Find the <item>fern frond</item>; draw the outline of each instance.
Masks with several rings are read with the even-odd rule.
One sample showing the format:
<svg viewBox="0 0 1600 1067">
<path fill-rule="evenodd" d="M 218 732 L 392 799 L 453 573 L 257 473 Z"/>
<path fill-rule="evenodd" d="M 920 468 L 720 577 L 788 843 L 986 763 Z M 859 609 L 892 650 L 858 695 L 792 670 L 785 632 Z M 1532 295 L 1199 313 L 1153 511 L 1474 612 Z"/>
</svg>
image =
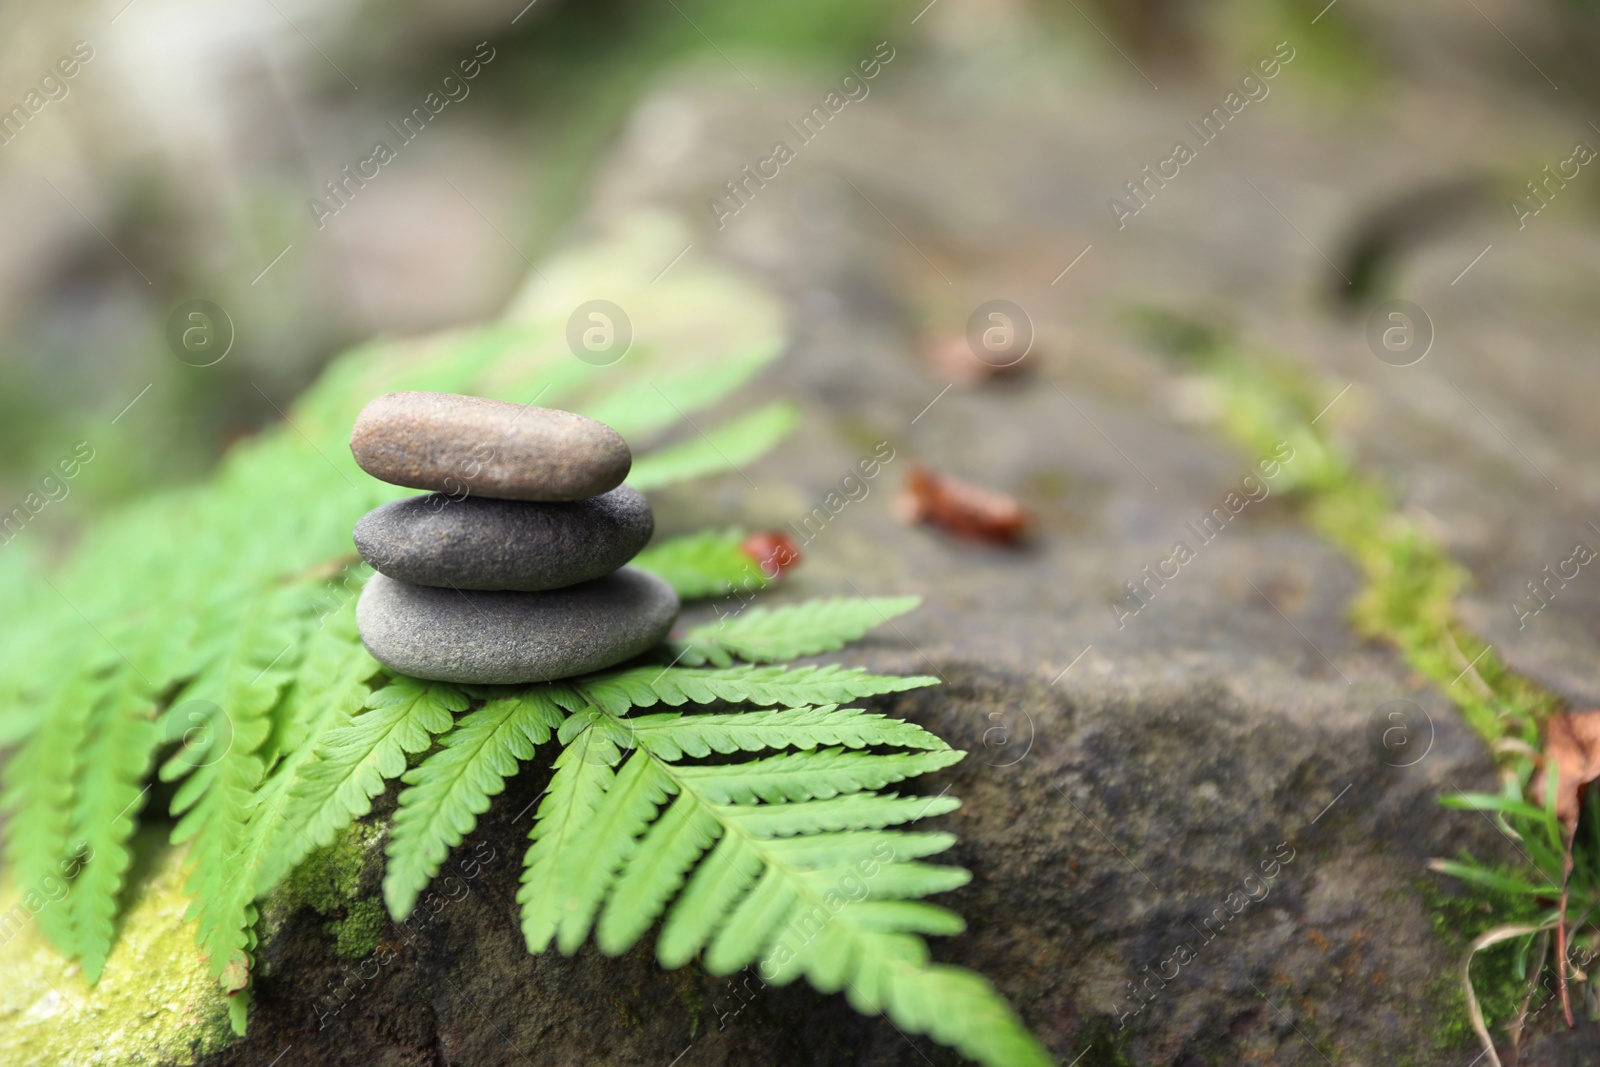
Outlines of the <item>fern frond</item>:
<svg viewBox="0 0 1600 1067">
<path fill-rule="evenodd" d="M 631 758 L 620 775 L 612 771 L 622 752 L 593 712 L 568 718 L 562 729 L 567 746 L 557 760 L 547 793 L 541 804 L 532 831 L 517 899 L 522 906 L 522 931 L 531 952 L 543 951 L 558 928 L 579 922 L 578 910 L 588 907 L 577 942 L 585 937 L 596 893 L 603 890 L 630 843 L 654 815 L 659 786 L 652 778 L 650 761 Z M 594 834 L 597 824 L 613 831 L 603 838 Z M 604 799 L 607 808 L 603 815 L 596 811 Z"/>
<path fill-rule="evenodd" d="M 782 342 L 772 337 L 734 357 L 633 381 L 597 403 L 580 406 L 581 413 L 605 423 L 630 440 L 673 426 L 686 417 L 720 402 L 746 383 L 753 375 L 780 355 Z"/>
<path fill-rule="evenodd" d="M 726 668 L 734 657 L 753 663 L 777 662 L 839 650 L 874 628 L 918 607 L 921 597 L 845 597 L 811 600 L 775 608 L 753 607 L 689 631 L 680 647 L 685 653 L 678 662 L 694 667 L 709 661 Z"/>
<path fill-rule="evenodd" d="M 742 550 L 746 532 L 738 528 L 724 531 L 708 531 L 669 539 L 647 547 L 631 561 L 631 565 L 650 571 L 667 581 L 683 600 L 725 595 L 737 588 L 761 589 L 770 584 L 753 559 Z"/>
<path fill-rule="evenodd" d="M 872 675 L 863 670 L 830 665 L 797 667 L 745 666 L 716 670 L 644 667 L 624 669 L 578 679 L 574 683 L 595 705 L 612 714 L 621 714 L 633 707 L 650 707 L 659 702 L 674 706 L 689 702 L 705 704 L 718 701 L 789 707 L 837 704 L 862 697 L 897 692 L 937 684 L 937 678 Z"/>
<path fill-rule="evenodd" d="M 230 993 L 247 983 L 250 963 L 246 949 L 253 917 L 254 880 L 234 859 L 246 839 L 257 790 L 267 769 L 260 751 L 272 731 L 272 711 L 289 676 L 281 665 L 284 654 L 295 646 L 298 621 L 292 618 L 293 600 L 281 590 L 262 590 L 223 643 L 222 653 L 174 699 L 173 713 L 196 703 L 214 708 L 209 746 L 181 752 L 163 768 L 163 778 L 175 778 L 196 764 L 173 796 L 172 813 L 181 817 L 170 835 L 174 844 L 190 842 L 188 862 L 192 872 L 185 886 L 193 898 L 189 917 L 199 917 L 197 936 L 215 974 Z"/>
<path fill-rule="evenodd" d="M 797 408 L 786 402 L 776 402 L 677 444 L 648 453 L 634 463 L 626 482 L 642 492 L 694 478 L 738 469 L 768 452 L 791 431 L 798 420 Z"/>
<path fill-rule="evenodd" d="M 383 889 L 390 912 L 398 920 L 404 920 L 414 908 L 418 895 L 436 873 L 448 851 L 476 826 L 477 816 L 487 809 L 491 797 L 503 791 L 505 780 L 520 770 L 520 761 L 531 758 L 536 745 L 545 743 L 562 721 L 561 709 L 543 689 L 532 689 L 520 696 L 496 700 L 462 718 L 442 740 L 444 747 L 402 776 L 408 787 L 401 794 L 387 851 L 388 860 Z"/>
<path fill-rule="evenodd" d="M 435 736 L 451 728 L 454 713 L 467 709 L 468 697 L 455 685 L 399 677 L 367 696 L 366 708 L 347 723 L 327 731 L 316 744 L 314 756 L 301 769 L 286 803 L 286 820 L 302 828 L 306 849 L 287 863 L 290 867 L 309 850 L 328 846 L 345 826 L 370 811 L 373 798 L 383 791 L 386 781 L 400 776 L 406 769 L 407 755 L 427 750 Z M 268 872 L 263 874 L 263 882 L 275 881 Z"/>
<path fill-rule="evenodd" d="M 882 786 L 953 764 L 963 757 L 914 725 L 851 709 L 826 708 L 627 718 L 595 706 L 569 718 L 561 729 L 566 748 L 537 819 L 519 897 L 528 947 L 537 953 L 554 942 L 565 954 L 577 951 L 592 929 L 603 952 L 624 953 L 660 918 L 657 956 L 663 966 L 677 967 L 700 955 L 707 970 L 722 975 L 756 963 L 763 981 L 786 982 L 802 975 L 826 993 L 845 989 L 859 1011 L 888 1014 L 903 1030 L 925 1033 L 993 1067 L 1048 1065 L 1049 1056 L 984 979 L 957 968 L 931 964 L 920 934 L 952 934 L 964 928 L 958 915 L 916 899 L 963 884 L 969 876 L 961 869 L 916 862 L 950 848 L 954 835 L 889 829 L 955 808 L 952 798 L 879 795 Z M 693 764 L 683 758 L 798 748 L 742 761 Z M 888 752 L 820 746 L 839 740 Z M 592 680 L 577 685 L 592 695 Z"/>
<path fill-rule="evenodd" d="M 877 744 L 932 750 L 949 748 L 943 741 L 912 722 L 856 709 L 828 705 L 781 711 L 758 711 L 715 715 L 658 713 L 625 719 L 631 739 L 664 760 L 676 761 L 686 756 L 704 757 L 712 753 L 727 754 L 793 746 L 807 750 L 827 745 L 860 748 Z"/>
<path fill-rule="evenodd" d="M 6 765 L 7 865 L 20 892 L 51 904 L 36 909 L 35 921 L 49 942 L 70 959 L 76 955 L 75 929 L 67 912 L 58 903 L 74 864 L 72 853 L 74 783 L 84 774 L 82 754 L 94 705 L 104 697 L 105 678 L 76 676 L 58 690 L 39 726 L 23 747 Z"/>
<path fill-rule="evenodd" d="M 112 946 L 118 895 L 131 860 L 127 843 L 134 831 L 136 815 L 149 788 L 144 783 L 159 735 L 154 720 L 154 702 L 132 685 L 107 691 L 93 709 L 80 764 L 84 771 L 76 785 L 73 809 L 72 849 L 84 859 L 63 905 L 72 928 L 73 954 L 80 958 L 85 981 L 97 983 Z"/>
<path fill-rule="evenodd" d="M 874 789 L 954 764 L 962 759 L 965 753 L 950 749 L 881 755 L 833 748 L 776 755 L 744 763 L 685 766 L 674 771 L 676 780 L 693 783 L 696 792 L 710 802 L 722 804 L 747 804 L 762 800 L 770 803 L 824 799 L 864 789 Z"/>
<path fill-rule="evenodd" d="M 683 268 L 650 291 L 668 307 L 670 337 L 695 338 L 693 345 L 667 344 L 650 353 L 651 390 L 627 395 L 631 382 L 571 358 L 564 339 L 565 296 L 524 320 L 366 346 L 337 360 L 292 408 L 293 426 L 274 426 L 230 448 L 209 484 L 157 492 L 89 522 L 66 561 L 46 569 L 25 538 L 0 552 L 0 598 L 10 609 L 0 621 L 0 748 L 17 748 L 0 774 L 8 870 L 21 891 L 45 901 L 36 921 L 50 941 L 92 975 L 105 948 L 141 791 L 140 764 L 160 742 L 183 742 L 158 777 L 176 783 L 174 840 L 188 843 L 189 881 L 200 942 L 231 996 L 230 1013 L 242 1028 L 257 896 L 340 825 L 370 809 L 371 798 L 465 706 L 460 690 L 411 699 L 403 685 L 364 709 L 375 668 L 352 630 L 314 623 L 321 607 L 353 598 L 361 576 L 351 552 L 350 529 L 364 512 L 405 492 L 362 475 L 345 445 L 354 416 L 371 397 L 401 388 L 470 393 L 551 404 L 568 397 L 643 434 L 722 399 L 779 351 L 778 314 L 765 298 L 729 277 L 710 285 L 700 269 L 688 300 L 669 295 L 686 275 Z M 712 430 L 712 443 L 738 464 L 768 446 L 792 420 L 788 412 L 773 410 Z M 654 462 L 658 480 L 724 467 L 697 436 L 697 448 L 659 453 Z M 594 277 L 634 257 L 578 257 L 571 277 Z M 574 713 L 588 704 L 571 690 L 551 687 L 545 697 Z M 742 309 L 731 329 L 705 330 L 708 321 L 724 327 L 729 303 Z M 440 817 L 461 815 L 449 800 Z M 168 703 L 156 728 L 148 717 Z"/>
</svg>

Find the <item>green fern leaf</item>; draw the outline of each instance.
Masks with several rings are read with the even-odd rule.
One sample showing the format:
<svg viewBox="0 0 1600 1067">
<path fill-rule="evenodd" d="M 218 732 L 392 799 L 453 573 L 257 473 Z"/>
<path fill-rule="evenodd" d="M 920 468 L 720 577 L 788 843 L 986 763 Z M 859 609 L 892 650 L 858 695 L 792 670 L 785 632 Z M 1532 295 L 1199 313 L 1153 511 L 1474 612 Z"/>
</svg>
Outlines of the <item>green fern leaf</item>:
<svg viewBox="0 0 1600 1067">
<path fill-rule="evenodd" d="M 715 803 L 753 803 L 759 800 L 773 802 L 823 799 L 863 789 L 874 789 L 959 762 L 965 754 L 951 749 L 882 755 L 831 748 L 805 752 L 785 753 L 750 762 L 717 765 L 680 767 L 674 775 L 681 782 L 692 782 L 698 794 Z"/>
<path fill-rule="evenodd" d="M 690 479 L 735 470 L 767 453 L 792 430 L 798 419 L 797 408 L 786 402 L 776 402 L 685 441 L 644 455 L 634 463 L 627 482 L 638 490 L 647 491 Z"/>
<path fill-rule="evenodd" d="M 883 676 L 833 665 L 792 668 L 745 666 L 718 670 L 642 667 L 611 672 L 576 680 L 576 684 L 597 707 L 618 715 L 633 707 L 649 707 L 659 702 L 675 706 L 686 703 L 739 702 L 767 706 L 796 707 L 840 703 L 857 698 L 903 691 L 938 683 L 937 679 L 921 676 Z"/>
<path fill-rule="evenodd" d="M 669 539 L 647 547 L 632 560 L 632 565 L 651 571 L 668 582 L 683 599 L 694 599 L 725 595 L 738 588 L 759 589 L 770 584 L 752 558 L 742 550 L 745 532 L 736 528 L 720 532 L 710 531 Z"/>
<path fill-rule="evenodd" d="M 946 743 L 914 723 L 857 709 L 826 705 L 781 711 L 760 711 L 713 715 L 656 714 L 630 717 L 625 721 L 632 739 L 663 760 L 676 761 L 687 755 L 693 757 L 793 746 L 806 749 L 832 745 L 859 748 L 878 744 L 932 750 L 948 749 Z"/>
<path fill-rule="evenodd" d="M 633 856 L 616 881 L 610 900 L 596 926 L 596 941 L 607 955 L 619 955 L 629 949 L 652 925 L 684 883 L 690 868 L 723 833 L 723 825 L 709 809 L 690 796 L 680 795 L 642 837 Z"/>
<path fill-rule="evenodd" d="M 519 761 L 531 758 L 536 745 L 545 743 L 563 719 L 558 705 L 544 689 L 533 689 L 518 697 L 496 700 L 462 718 L 443 739 L 444 747 L 402 776 L 409 786 L 401 795 L 387 854 L 389 860 L 382 889 L 390 912 L 400 922 L 410 915 L 419 894 L 435 874 L 450 849 L 475 827 L 477 816 L 487 809 L 491 797 L 503 791 L 505 780 L 520 769 Z"/>
<path fill-rule="evenodd" d="M 328 738 L 347 728 L 353 717 L 369 700 L 371 693 L 366 682 L 382 669 L 360 642 L 355 630 L 353 600 L 325 620 L 312 638 L 295 681 L 280 703 L 286 725 L 285 753 L 256 793 L 250 829 L 239 863 L 253 871 L 256 893 L 265 893 L 309 853 L 332 842 L 334 834 L 348 822 L 332 797 L 318 797 L 321 802 L 314 808 L 296 800 L 296 790 L 304 789 L 305 776 L 318 767 L 317 758 Z"/>
<path fill-rule="evenodd" d="M 101 698 L 92 713 L 80 764 L 86 770 L 77 784 L 73 813 L 73 850 L 85 858 L 63 906 L 73 930 L 72 939 L 86 982 L 97 983 L 112 946 L 117 900 L 131 858 L 127 844 L 134 831 L 135 817 L 148 790 L 144 784 L 158 735 L 153 716 L 154 703 L 131 687 L 109 692 Z"/>
<path fill-rule="evenodd" d="M 557 931 L 581 923 L 577 944 L 585 937 L 597 894 L 602 893 L 632 840 L 650 822 L 661 792 L 649 760 L 631 759 L 619 775 L 612 771 L 622 752 L 604 728 L 596 729 L 593 714 L 571 717 L 561 731 L 572 738 L 557 760 L 548 791 L 536 816 L 517 899 L 522 906 L 522 931 L 531 952 L 543 951 Z M 592 836 L 598 825 L 612 831 L 603 838 Z M 596 812 L 604 799 L 605 813 Z"/>
<path fill-rule="evenodd" d="M 857 792 L 826 799 L 752 806 L 723 805 L 716 808 L 716 815 L 721 822 L 752 836 L 766 838 L 849 830 L 874 829 L 947 813 L 958 808 L 961 801 L 949 796 L 926 797 Z"/>
<path fill-rule="evenodd" d="M 751 663 L 777 662 L 839 650 L 877 626 L 916 608 L 921 602 L 919 596 L 879 598 L 847 597 L 811 600 L 775 608 L 756 607 L 691 630 L 684 640 L 686 654 L 678 661 L 693 667 L 708 661 L 727 667 L 733 656 Z"/>
<path fill-rule="evenodd" d="M 312 848 L 326 847 L 346 825 L 370 811 L 372 799 L 382 792 L 386 781 L 400 776 L 406 770 L 407 756 L 426 750 L 436 736 L 451 728 L 454 713 L 467 709 L 468 697 L 455 685 L 399 677 L 368 696 L 365 709 L 348 723 L 328 731 L 316 745 L 314 757 L 305 765 L 292 789 L 287 808 L 288 820 L 302 826 Z"/>
<path fill-rule="evenodd" d="M 273 728 L 272 711 L 289 676 L 280 663 L 295 644 L 297 623 L 286 617 L 296 605 L 282 591 L 261 591 L 223 646 L 223 651 L 174 699 L 173 712 L 195 704 L 212 707 L 214 734 L 208 748 L 190 752 L 186 759 L 199 762 L 173 796 L 172 813 L 181 816 L 171 835 L 173 843 L 190 842 L 188 861 L 192 872 L 185 886 L 194 898 L 189 915 L 199 918 L 197 937 L 216 975 L 230 993 L 243 987 L 248 980 L 250 962 L 246 952 L 254 893 L 254 875 L 234 860 L 248 837 L 256 790 L 268 769 L 260 753 Z M 187 767 L 181 759 L 164 767 L 165 777 L 179 777 Z"/>
<path fill-rule="evenodd" d="M 665 967 L 681 966 L 700 954 L 707 971 L 722 975 L 756 963 L 764 981 L 785 982 L 802 975 L 823 992 L 844 990 L 860 1011 L 887 1014 L 902 1029 L 926 1034 L 994 1067 L 1050 1064 L 1049 1056 L 984 979 L 959 969 L 931 964 L 920 934 L 952 934 L 964 928 L 958 915 L 916 899 L 966 882 L 966 871 L 916 861 L 948 849 L 955 839 L 948 833 L 905 832 L 891 827 L 952 810 L 957 802 L 945 797 L 903 797 L 874 793 L 885 785 L 950 765 L 963 757 L 917 727 L 853 709 L 823 708 L 691 715 L 655 714 L 631 719 L 595 706 L 570 717 L 561 730 L 566 745 L 534 828 L 519 900 L 529 949 L 538 952 L 553 943 L 570 955 L 593 931 L 603 952 L 624 953 L 660 918 L 657 957 Z M 736 762 L 688 765 L 683 758 L 775 749 L 799 749 Z M 824 746 L 841 740 L 860 746 L 903 749 L 885 753 Z M 577 688 L 593 696 L 594 680 L 580 680 Z M 627 747 L 633 749 L 619 771 L 612 772 Z"/>
<path fill-rule="evenodd" d="M 58 903 L 80 859 L 72 854 L 74 784 L 87 772 L 81 759 L 94 705 L 104 698 L 106 679 L 79 675 L 58 690 L 37 730 L 6 767 L 4 806 L 8 813 L 6 863 L 19 892 L 50 904 L 36 909 L 35 922 L 48 941 L 69 959 L 78 955 L 73 921 Z"/>
<path fill-rule="evenodd" d="M 610 425 L 626 438 L 640 437 L 674 425 L 693 413 L 708 408 L 729 396 L 781 353 L 782 345 L 776 338 L 765 341 L 746 353 L 694 367 L 668 372 L 626 385 L 597 403 L 581 406 L 581 413 Z"/>
<path fill-rule="evenodd" d="M 341 357 L 292 408 L 294 424 L 269 428 L 230 449 L 209 485 L 154 493 L 89 524 L 66 562 L 47 572 L 25 541 L 0 554 L 0 598 L 12 609 L 0 622 L 0 746 L 18 749 L 0 774 L 8 867 L 20 890 L 48 899 L 37 923 L 60 950 L 97 970 L 125 867 L 126 843 L 144 791 L 139 764 L 159 742 L 183 742 L 157 775 L 178 785 L 170 809 L 179 820 L 174 839 L 188 844 L 189 880 L 198 938 L 231 997 L 230 1012 L 242 1027 L 257 897 L 336 826 L 370 809 L 371 797 L 463 704 L 460 694 L 363 709 L 374 668 L 352 630 L 335 627 L 352 602 L 362 574 L 350 549 L 350 529 L 366 510 L 404 493 L 360 473 L 345 445 L 355 413 L 374 395 L 405 388 L 474 393 L 549 404 L 572 396 L 588 410 L 608 411 L 632 433 L 650 433 L 722 399 L 780 349 L 771 305 L 729 278 L 704 289 L 705 271 L 695 271 L 697 300 L 669 300 L 672 336 L 697 337 L 693 351 L 667 345 L 649 354 L 649 393 L 570 357 L 562 331 L 569 309 L 530 303 L 529 318 L 428 337 L 380 342 Z M 713 443 L 739 464 L 775 440 L 785 416 L 772 423 L 745 420 L 713 430 Z M 711 468 L 693 449 L 660 454 L 677 478 Z M 744 312 L 731 330 L 704 331 L 708 311 L 722 324 L 729 295 Z M 578 256 L 574 278 L 616 268 L 617 258 Z M 574 712 L 586 705 L 571 689 L 550 688 L 547 697 Z M 71 904 L 56 900 L 75 876 Z M 651 290 L 674 290 L 681 272 Z"/>
</svg>

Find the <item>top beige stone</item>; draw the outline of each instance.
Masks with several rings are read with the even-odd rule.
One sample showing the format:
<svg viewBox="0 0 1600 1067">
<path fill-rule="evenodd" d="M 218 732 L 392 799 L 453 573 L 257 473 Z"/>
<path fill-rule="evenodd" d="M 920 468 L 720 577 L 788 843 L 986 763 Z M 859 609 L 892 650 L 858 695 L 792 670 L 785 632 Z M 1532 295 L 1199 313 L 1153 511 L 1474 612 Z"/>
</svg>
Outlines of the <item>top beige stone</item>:
<svg viewBox="0 0 1600 1067">
<path fill-rule="evenodd" d="M 446 494 L 529 501 L 569 501 L 589 498 L 613 489 L 625 479 L 631 467 L 631 452 L 619 433 L 602 423 L 570 412 L 472 396 L 426 392 L 403 392 L 384 395 L 368 403 L 355 420 L 350 446 L 358 464 L 372 476 L 394 484 Z"/>
</svg>

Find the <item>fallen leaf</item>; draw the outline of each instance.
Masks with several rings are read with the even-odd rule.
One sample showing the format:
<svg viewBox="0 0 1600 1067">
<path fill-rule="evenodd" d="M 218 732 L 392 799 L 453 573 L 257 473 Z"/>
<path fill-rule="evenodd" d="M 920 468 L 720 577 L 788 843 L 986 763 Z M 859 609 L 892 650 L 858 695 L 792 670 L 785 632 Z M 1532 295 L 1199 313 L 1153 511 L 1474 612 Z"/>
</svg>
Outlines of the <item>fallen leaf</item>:
<svg viewBox="0 0 1600 1067">
<path fill-rule="evenodd" d="M 964 539 L 1014 545 L 1022 541 L 1032 525 L 1032 516 L 1013 498 L 1005 494 L 937 473 L 919 464 L 912 467 L 904 490 L 897 502 L 896 513 L 901 520 L 911 524 L 928 523 Z"/>
<path fill-rule="evenodd" d="M 1005 365 L 997 365 L 977 357 L 964 334 L 929 339 L 923 346 L 923 357 L 929 369 L 938 377 L 948 379 L 957 386 L 968 388 L 997 377 L 1010 377 L 1023 373 L 1024 368 L 1022 360 Z"/>
<path fill-rule="evenodd" d="M 1600 712 L 1590 711 L 1576 714 L 1563 713 L 1551 719 L 1546 728 L 1544 772 L 1534 778 L 1534 802 L 1542 804 L 1549 793 L 1549 775 L 1555 773 L 1555 814 L 1563 829 L 1563 879 L 1556 930 L 1557 938 L 1556 953 L 1561 1001 L 1568 1028 L 1574 1026 L 1567 984 L 1566 915 L 1568 900 L 1568 884 L 1573 868 L 1573 850 L 1585 789 L 1600 776 Z"/>
<path fill-rule="evenodd" d="M 1583 788 L 1600 777 L 1600 710 L 1574 714 L 1565 712 L 1549 720 L 1546 731 L 1545 754 L 1545 775 L 1553 770 L 1557 773 L 1556 814 L 1570 841 L 1576 831 L 1581 809 L 1581 796 Z M 1549 788 L 1544 774 L 1535 778 L 1534 802 L 1542 805 Z"/>
<path fill-rule="evenodd" d="M 770 581 L 774 580 L 787 570 L 800 563 L 803 557 L 796 542 L 782 531 L 764 531 L 751 534 L 741 545 L 741 552 L 756 562 L 761 570 L 761 574 Z"/>
</svg>

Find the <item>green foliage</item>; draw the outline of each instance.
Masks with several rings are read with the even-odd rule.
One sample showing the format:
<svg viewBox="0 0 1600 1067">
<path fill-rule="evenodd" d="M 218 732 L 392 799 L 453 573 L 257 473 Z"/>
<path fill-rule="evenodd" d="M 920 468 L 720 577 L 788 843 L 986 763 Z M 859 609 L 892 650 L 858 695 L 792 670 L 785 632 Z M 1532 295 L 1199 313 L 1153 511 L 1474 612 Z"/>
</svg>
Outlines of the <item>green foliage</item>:
<svg viewBox="0 0 1600 1067">
<path fill-rule="evenodd" d="M 639 374 L 611 373 L 573 359 L 563 337 L 568 307 L 528 300 L 513 320 L 437 337 L 369 345 L 335 361 L 280 425 L 234 447 L 208 485 L 163 493 L 113 513 L 89 529 L 64 565 L 43 573 L 24 543 L 7 545 L 0 563 L 0 586 L 14 610 L 0 621 L 0 742 L 21 746 L 4 771 L 7 865 L 24 888 L 71 881 L 70 903 L 45 909 L 38 922 L 52 943 L 96 978 L 111 946 L 129 839 L 148 792 L 147 770 L 160 759 L 159 779 L 175 783 L 173 840 L 187 843 L 197 937 L 226 990 L 243 990 L 248 982 L 256 900 L 352 817 L 467 703 L 459 691 L 394 689 L 354 634 L 353 602 L 367 574 L 351 554 L 350 529 L 365 511 L 406 492 L 367 478 L 354 464 L 346 443 L 357 410 L 374 395 L 403 388 L 457 391 L 592 410 L 607 404 L 638 428 L 665 427 L 660 408 L 624 412 L 628 389 L 646 377 L 661 383 L 678 419 L 716 402 L 777 354 L 776 317 L 760 295 L 691 268 L 649 291 L 654 317 L 676 335 L 717 334 L 691 357 L 639 354 Z M 572 265 L 573 276 L 617 273 L 604 249 Z M 771 445 L 784 427 L 768 419 L 761 441 Z M 384 695 L 355 728 L 375 684 Z M 628 299 L 644 305 L 643 283 Z"/>
<path fill-rule="evenodd" d="M 620 715 L 630 707 L 647 707 L 659 702 L 674 706 L 689 702 L 706 703 L 719 700 L 770 706 L 795 707 L 831 703 L 936 684 L 936 679 L 925 677 L 873 676 L 862 670 L 829 665 L 793 668 L 744 666 L 718 670 L 642 667 L 607 674 L 585 685 L 582 691 L 600 708 Z"/>
<path fill-rule="evenodd" d="M 820 599 L 773 609 L 757 607 L 724 617 L 717 623 L 694 628 L 679 645 L 679 662 L 693 667 L 709 662 L 727 668 L 735 657 L 751 663 L 768 663 L 836 651 L 878 625 L 917 607 L 920 598 L 855 598 Z"/>
<path fill-rule="evenodd" d="M 336 361 L 279 425 L 233 448 L 210 483 L 144 500 L 98 522 L 61 566 L 45 574 L 20 547 L 0 562 L 0 587 L 26 614 L 0 618 L 0 741 L 18 744 L 1 789 L 8 866 L 24 891 L 69 884 L 63 901 L 38 911 L 39 930 L 93 982 L 112 959 L 130 840 L 156 778 L 172 784 L 172 841 L 186 843 L 189 916 L 241 1034 L 248 1008 L 259 904 L 340 849 L 390 780 L 403 780 L 387 851 L 383 898 L 393 916 L 405 917 L 447 856 L 540 745 L 561 745 L 533 827 L 519 899 L 527 944 L 572 951 L 593 933 L 607 952 L 623 952 L 661 918 L 658 958 L 673 967 L 699 956 L 716 973 L 758 963 L 779 983 L 800 978 L 993 1065 L 1049 1060 L 986 981 L 931 961 L 919 935 L 958 933 L 960 919 L 919 899 L 966 882 L 964 870 L 921 862 L 954 839 L 893 828 L 954 809 L 955 801 L 881 792 L 962 758 L 919 726 L 849 705 L 851 701 L 931 684 L 933 679 L 878 676 L 837 666 L 780 666 L 773 662 L 835 649 L 914 604 L 913 599 L 833 601 L 747 615 L 718 630 L 694 630 L 679 663 L 627 666 L 564 682 L 518 687 L 465 687 L 392 676 L 368 655 L 355 629 L 355 599 L 369 573 L 351 553 L 350 531 L 362 513 L 404 492 L 364 477 L 347 451 L 348 428 L 366 399 L 398 388 L 477 393 L 601 414 L 638 435 L 688 420 L 691 434 L 637 460 L 631 481 L 640 488 L 745 467 L 792 428 L 794 408 L 778 403 L 703 429 L 695 414 L 719 402 L 778 352 L 771 316 L 749 292 L 683 264 L 662 286 L 621 293 L 666 336 L 704 336 L 691 359 L 640 349 L 625 376 L 572 359 L 563 339 L 568 308 L 533 292 L 506 323 L 433 338 L 370 345 Z M 672 541 L 640 556 L 692 595 L 721 591 L 753 569 L 728 533 Z M 609 250 L 567 265 L 572 277 L 621 277 Z M 375 920 L 369 906 L 338 937 L 346 948 L 367 943 Z"/>
<path fill-rule="evenodd" d="M 636 462 L 627 481 L 640 490 L 654 489 L 673 483 L 733 469 L 748 481 L 744 466 L 771 449 L 793 429 L 798 417 L 796 409 L 786 402 L 776 402 L 672 446 L 668 446 Z"/>
<path fill-rule="evenodd" d="M 409 787 L 402 792 L 388 851 L 389 862 L 383 886 L 386 900 L 397 920 L 409 916 L 418 894 L 437 872 L 449 849 L 460 843 L 505 784 L 533 754 L 534 747 L 549 740 L 552 729 L 561 726 L 560 710 L 545 690 L 532 690 L 518 696 L 493 701 L 462 718 L 443 739 L 443 748 L 403 776 Z"/>
<path fill-rule="evenodd" d="M 666 540 L 649 546 L 633 560 L 634 565 L 650 570 L 670 583 L 682 599 L 696 599 L 726 595 L 738 589 L 760 590 L 769 584 L 754 560 L 741 549 L 746 536 L 743 530 L 732 529 L 725 531 L 705 531 Z"/>
<path fill-rule="evenodd" d="M 886 829 L 956 808 L 956 800 L 877 793 L 882 787 L 958 762 L 963 756 L 913 723 L 816 700 L 901 690 L 934 681 L 871 676 L 855 670 L 747 667 L 724 670 L 635 668 L 531 688 L 518 699 L 535 701 L 538 737 L 510 725 L 527 705 L 500 700 L 463 719 L 439 750 L 406 776 L 457 797 L 448 807 L 417 784 L 402 795 L 386 887 L 395 917 L 404 917 L 444 854 L 440 840 L 459 841 L 515 766 L 554 726 L 562 748 L 532 827 L 518 899 L 528 950 L 574 952 L 592 935 L 607 954 L 625 953 L 659 920 L 658 959 L 671 968 L 699 957 L 713 974 L 756 965 L 764 981 L 782 984 L 804 976 L 821 991 L 844 991 L 858 1011 L 888 1014 L 901 1028 L 926 1034 L 991 1065 L 1052 1062 L 987 982 L 965 970 L 932 964 L 919 934 L 953 934 L 965 928 L 958 916 L 918 899 L 966 883 L 961 869 L 916 862 L 951 846 L 952 835 Z M 785 710 L 719 710 L 628 716 L 631 708 L 656 704 L 779 704 Z M 401 831 L 425 820 L 448 828 L 430 835 Z M 693 760 L 748 754 L 757 758 L 700 763 Z"/>
</svg>

